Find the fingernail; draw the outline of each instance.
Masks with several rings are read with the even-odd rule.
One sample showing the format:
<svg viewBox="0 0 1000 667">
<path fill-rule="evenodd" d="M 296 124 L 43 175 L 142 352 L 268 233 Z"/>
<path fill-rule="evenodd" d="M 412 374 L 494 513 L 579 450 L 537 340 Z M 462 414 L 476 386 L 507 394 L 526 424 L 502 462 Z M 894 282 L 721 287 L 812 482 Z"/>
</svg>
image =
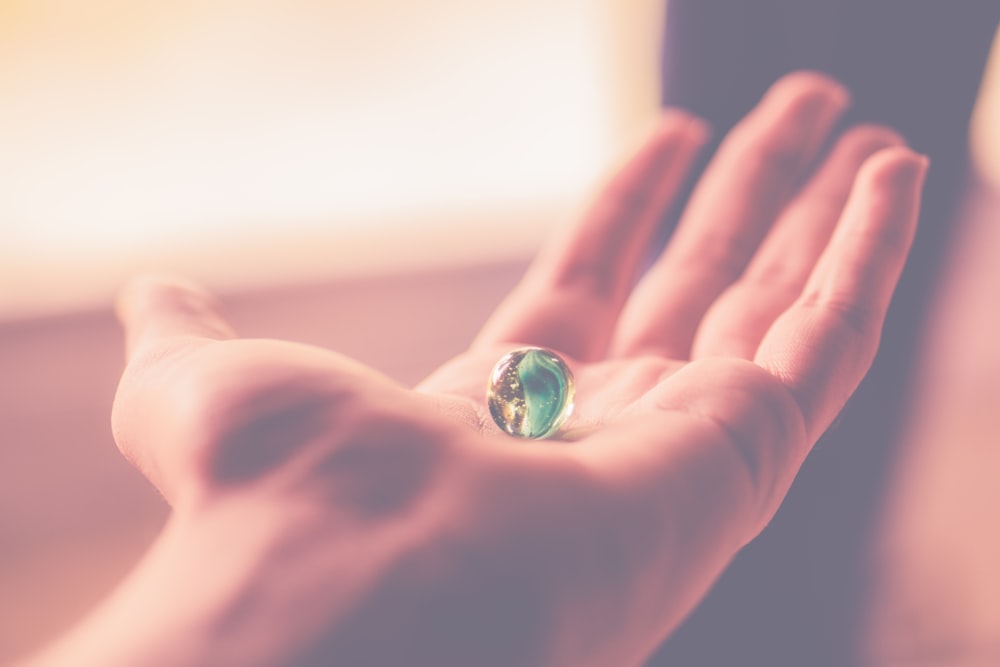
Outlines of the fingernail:
<svg viewBox="0 0 1000 667">
<path fill-rule="evenodd" d="M 711 127 L 707 121 L 685 110 L 673 108 L 665 108 L 660 115 L 660 131 L 670 134 L 678 130 L 682 132 L 684 136 L 691 139 L 693 143 L 700 145 L 706 143 L 712 134 Z"/>
<path fill-rule="evenodd" d="M 709 142 L 713 134 L 712 126 L 705 120 L 699 117 L 691 116 L 689 123 L 689 130 L 694 141 L 697 145 L 702 146 Z"/>
<path fill-rule="evenodd" d="M 825 110 L 840 112 L 847 108 L 852 101 L 850 92 L 844 85 L 825 75 L 814 72 L 801 71 L 786 75 L 773 85 L 770 92 L 786 104 L 799 101 L 807 110 L 815 113 Z"/>
<path fill-rule="evenodd" d="M 902 164 L 897 167 L 896 176 L 896 183 L 904 183 L 918 189 L 921 188 L 930 164 L 930 158 L 926 155 L 907 150 L 906 160 Z"/>
</svg>

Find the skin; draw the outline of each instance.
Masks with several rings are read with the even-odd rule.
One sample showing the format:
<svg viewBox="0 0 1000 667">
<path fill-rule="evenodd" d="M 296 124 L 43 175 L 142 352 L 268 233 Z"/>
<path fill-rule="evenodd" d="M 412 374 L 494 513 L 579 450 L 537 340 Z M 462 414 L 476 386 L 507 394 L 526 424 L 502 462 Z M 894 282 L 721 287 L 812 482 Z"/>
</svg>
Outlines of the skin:
<svg viewBox="0 0 1000 667">
<path fill-rule="evenodd" d="M 637 282 L 644 251 L 706 137 L 705 124 L 677 110 L 666 111 L 650 140 L 611 180 L 584 217 L 560 230 L 468 349 L 411 390 L 329 350 L 282 341 L 237 339 L 209 294 L 178 279 L 143 277 L 126 288 L 118 308 L 126 330 L 128 361 L 112 411 L 118 446 L 173 505 L 172 517 L 149 553 L 113 595 L 70 633 L 25 664 L 126 666 L 491 665 L 638 665 L 699 601 L 730 560 L 771 519 L 805 457 L 862 379 L 877 350 L 884 315 L 914 232 L 926 160 L 910 151 L 890 129 L 868 125 L 851 129 L 820 154 L 849 99 L 840 85 L 813 73 L 797 73 L 781 79 L 724 142 L 697 186 L 669 246 Z M 548 346 L 565 357 L 577 379 L 577 407 L 561 442 L 518 441 L 501 434 L 488 416 L 484 382 L 498 357 L 518 345 Z"/>
</svg>

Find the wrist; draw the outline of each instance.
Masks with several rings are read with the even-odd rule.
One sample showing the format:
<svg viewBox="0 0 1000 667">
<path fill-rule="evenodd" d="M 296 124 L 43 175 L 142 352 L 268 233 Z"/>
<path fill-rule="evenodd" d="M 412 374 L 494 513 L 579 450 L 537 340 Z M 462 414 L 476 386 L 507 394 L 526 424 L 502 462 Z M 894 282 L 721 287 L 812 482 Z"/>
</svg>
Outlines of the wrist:
<svg viewBox="0 0 1000 667">
<path fill-rule="evenodd" d="M 22 667 L 41 667 L 69 665 L 111 667 L 145 667 L 243 666 L 280 664 L 280 647 L 267 645 L 281 634 L 258 623 L 262 609 L 275 603 L 274 595 L 262 590 L 262 581 L 273 582 L 279 564 L 273 552 L 278 530 L 289 534 L 297 522 L 284 512 L 280 522 L 275 507 L 243 498 L 203 504 L 195 509 L 174 512 L 150 549 L 110 596 L 69 632 L 24 663 Z M 270 579 L 263 576 L 265 567 L 274 567 Z M 288 614 L 283 620 L 293 622 Z"/>
</svg>

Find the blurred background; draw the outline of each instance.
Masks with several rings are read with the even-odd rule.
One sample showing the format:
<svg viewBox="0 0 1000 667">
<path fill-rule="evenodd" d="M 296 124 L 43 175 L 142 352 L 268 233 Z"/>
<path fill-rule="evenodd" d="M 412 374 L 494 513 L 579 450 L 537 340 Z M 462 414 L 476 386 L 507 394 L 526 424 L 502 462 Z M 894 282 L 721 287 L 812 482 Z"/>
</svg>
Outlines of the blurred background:
<svg viewBox="0 0 1000 667">
<path fill-rule="evenodd" d="M 495 2 L 355 0 L 195 0 L 136 2 L 125 0 L 1 0 L 0 10 L 0 149 L 1 317 L 9 318 L 106 303 L 124 276 L 151 263 L 238 286 L 522 256 L 535 245 L 553 216 L 579 197 L 626 133 L 656 109 L 658 2 L 643 0 L 620 7 L 604 0 L 568 0 Z"/>
<path fill-rule="evenodd" d="M 0 0 L 0 664 L 52 637 L 97 603 L 132 566 L 162 526 L 167 506 L 115 451 L 108 417 L 121 360 L 121 339 L 110 308 L 117 286 L 139 269 L 186 273 L 221 293 L 237 329 L 245 335 L 284 337 L 336 348 L 410 384 L 462 348 L 519 274 L 549 228 L 580 210 L 593 186 L 654 119 L 661 100 L 661 47 L 666 9 L 661 0 L 410 0 L 145 0 Z M 975 179 L 962 214 L 995 231 L 996 188 L 1000 187 L 1000 58 L 994 50 L 971 125 Z M 767 644 L 766 633 L 749 639 L 731 631 L 743 621 L 726 617 L 726 589 L 745 593 L 740 584 L 722 581 L 722 597 L 679 635 L 672 664 L 713 664 L 690 658 L 716 643 L 713 628 L 734 639 L 734 656 Z M 954 278 L 971 297 L 965 309 L 981 313 L 997 292 L 980 282 L 976 291 Z M 987 604 L 979 615 L 985 636 L 1000 639 L 1000 610 Z M 960 245 L 967 264 L 994 263 L 978 238 Z M 824 512 L 800 500 L 785 521 L 814 522 Z M 966 346 L 972 367 L 995 339 L 982 332 L 979 348 Z M 774 552 L 802 553 L 779 546 L 756 555 L 788 570 Z M 803 576 L 824 581 L 817 556 Z M 789 606 L 788 615 L 803 618 L 823 611 Z M 938 513 L 943 524 L 955 516 L 954 506 Z M 776 614 L 776 632 L 789 633 Z"/>
</svg>

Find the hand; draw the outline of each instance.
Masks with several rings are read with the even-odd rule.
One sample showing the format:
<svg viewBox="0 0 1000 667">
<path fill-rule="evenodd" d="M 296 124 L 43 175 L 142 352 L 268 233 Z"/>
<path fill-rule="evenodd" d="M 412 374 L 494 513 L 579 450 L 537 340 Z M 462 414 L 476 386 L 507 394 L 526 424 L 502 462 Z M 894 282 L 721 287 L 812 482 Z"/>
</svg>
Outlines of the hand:
<svg viewBox="0 0 1000 667">
<path fill-rule="evenodd" d="M 678 111 L 667 111 L 655 135 L 610 183 L 588 215 L 556 236 L 468 350 L 411 391 L 333 352 L 288 342 L 236 339 L 209 297 L 196 287 L 154 279 L 135 282 L 120 301 L 129 359 L 113 409 L 117 444 L 175 507 L 169 524 L 149 555 L 109 603 L 42 660 L 74 655 L 74 665 L 638 665 L 695 605 L 737 550 L 756 535 L 773 515 L 804 458 L 862 378 L 875 354 L 884 314 L 913 236 L 925 163 L 885 127 L 859 127 L 846 132 L 802 186 L 847 101 L 839 85 L 802 72 L 782 79 L 723 143 L 694 192 L 670 245 L 636 285 L 636 274 L 657 224 L 707 135 L 702 123 Z M 577 410 L 565 429 L 569 441 L 519 441 L 500 434 L 487 413 L 483 385 L 500 355 L 522 343 L 552 347 L 568 360 L 577 378 Z"/>
</svg>

